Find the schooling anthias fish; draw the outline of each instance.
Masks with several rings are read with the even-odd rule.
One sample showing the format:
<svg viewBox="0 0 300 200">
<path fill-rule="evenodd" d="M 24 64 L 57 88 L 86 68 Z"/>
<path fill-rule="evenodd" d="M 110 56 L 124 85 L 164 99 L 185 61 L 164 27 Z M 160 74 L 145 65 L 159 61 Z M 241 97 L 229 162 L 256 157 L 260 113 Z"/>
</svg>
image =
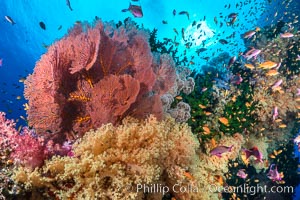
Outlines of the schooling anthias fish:
<svg viewBox="0 0 300 200">
<path fill-rule="evenodd" d="M 133 15 L 134 17 L 139 18 L 143 17 L 143 14 L 141 6 L 136 5 L 132 5 L 131 2 L 129 6 L 127 9 L 123 9 L 122 12 L 125 12 L 130 11 Z"/>
<path fill-rule="evenodd" d="M 214 155 L 221 158 L 223 153 L 230 152 L 231 152 L 231 151 L 233 147 L 233 145 L 229 146 L 230 147 L 226 146 L 218 146 L 211 150 L 210 153 L 212 155 Z"/>
</svg>

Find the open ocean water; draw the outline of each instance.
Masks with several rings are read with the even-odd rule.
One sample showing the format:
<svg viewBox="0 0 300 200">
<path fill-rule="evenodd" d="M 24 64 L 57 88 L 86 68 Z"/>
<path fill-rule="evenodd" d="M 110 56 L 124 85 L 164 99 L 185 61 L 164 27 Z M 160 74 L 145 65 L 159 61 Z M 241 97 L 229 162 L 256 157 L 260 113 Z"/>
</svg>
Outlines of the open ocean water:
<svg viewBox="0 0 300 200">
<path fill-rule="evenodd" d="M 300 117 L 300 25 L 299 20 L 300 0 L 194 0 L 186 1 L 150 0 L 112 1 L 96 0 L 2 0 L 0 6 L 0 102 L 1 119 L 0 130 L 1 159 L 0 170 L 0 199 L 178 199 L 271 199 L 300 199 L 299 153 L 300 145 L 299 121 Z M 103 128 L 86 138 L 85 133 L 108 123 L 115 127 L 125 123 L 123 129 L 116 132 L 113 137 Z M 153 114 L 162 125 L 155 128 L 143 121 Z M 121 122 L 127 117 L 138 118 L 138 122 Z M 135 126 L 130 123 L 137 123 L 142 128 L 135 130 Z M 174 120 L 173 124 L 163 121 L 170 118 Z M 145 134 L 133 135 L 144 130 Z M 243 190 L 233 190 L 240 186 Z M 7 121 L 13 119 L 15 124 Z"/>
</svg>

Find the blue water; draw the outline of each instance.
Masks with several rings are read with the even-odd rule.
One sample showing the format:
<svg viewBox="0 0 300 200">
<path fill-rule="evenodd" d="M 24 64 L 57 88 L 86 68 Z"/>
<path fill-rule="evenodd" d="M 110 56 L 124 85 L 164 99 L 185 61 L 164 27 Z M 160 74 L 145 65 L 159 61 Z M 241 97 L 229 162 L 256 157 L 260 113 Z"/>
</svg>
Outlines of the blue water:
<svg viewBox="0 0 300 200">
<path fill-rule="evenodd" d="M 20 77 L 25 77 L 32 72 L 35 63 L 46 50 L 45 46 L 50 44 L 64 36 L 69 28 L 73 26 L 76 21 L 84 21 L 93 22 L 96 15 L 104 21 L 122 21 L 128 17 L 133 17 L 130 12 L 125 13 L 120 11 L 129 6 L 129 1 L 120 1 L 115 0 L 107 2 L 103 0 L 85 1 L 71 0 L 72 12 L 67 6 L 65 0 L 54 0 L 48 1 L 32 0 L 2 0 L 0 10 L 1 15 L 0 28 L 1 32 L 0 43 L 0 58 L 3 58 L 3 65 L 0 69 L 0 79 L 2 83 L 0 87 L 1 96 L 0 99 L 0 110 L 7 112 L 9 118 L 18 118 L 20 115 L 25 116 L 23 109 L 24 99 L 17 100 L 16 97 L 22 95 L 23 89 L 23 84 L 19 82 Z M 259 26 L 255 21 L 255 16 L 249 17 L 246 23 L 240 19 L 236 22 L 243 23 L 244 27 L 239 27 L 234 29 L 225 25 L 220 30 L 213 20 L 215 16 L 219 17 L 220 11 L 225 17 L 235 10 L 233 9 L 224 9 L 225 2 L 221 0 L 214 1 L 213 7 L 210 1 L 199 1 L 193 0 L 188 2 L 181 0 L 175 2 L 169 3 L 161 1 L 145 0 L 141 0 L 138 4 L 143 7 L 144 18 L 134 18 L 137 23 L 151 30 L 156 27 L 159 31 L 157 36 L 161 39 L 167 37 L 173 38 L 175 34 L 173 28 L 178 29 L 180 39 L 180 33 L 182 28 L 186 29 L 191 25 L 194 20 L 198 21 L 206 17 L 205 23 L 207 26 L 207 32 L 211 30 L 215 32 L 214 37 L 205 39 L 209 40 L 208 44 L 204 47 L 211 47 L 204 55 L 210 56 L 212 52 L 219 48 L 228 51 L 227 47 L 219 44 L 216 34 L 221 34 L 224 30 L 228 36 L 236 31 L 237 38 L 235 42 L 240 46 L 236 48 L 229 49 L 231 54 L 235 55 L 244 50 L 242 39 L 238 36 L 249 29 Z M 4 15 L 10 16 L 14 20 L 16 24 L 12 25 L 5 20 Z M 189 10 L 190 20 L 184 15 L 178 15 L 179 11 Z M 201 59 L 195 59 L 197 69 L 206 62 Z M 253 4 L 248 4 L 243 7 L 242 11 L 247 13 Z M 186 52 L 189 56 L 194 55 L 195 47 Z M 47 26 L 45 31 L 38 24 L 42 21 Z M 174 8 L 178 12 L 175 18 L 172 13 Z M 233 6 L 240 1 L 230 1 Z M 162 20 L 166 20 L 169 24 L 162 24 Z M 259 15 L 264 10 L 260 10 L 257 14 Z M 62 29 L 58 30 L 61 25 Z"/>
<path fill-rule="evenodd" d="M 2 0 L 0 5 L 0 59 L 3 58 L 3 63 L 0 69 L 0 111 L 6 112 L 8 118 L 19 119 L 18 124 L 26 124 L 19 116 L 26 116 L 23 106 L 26 102 L 23 96 L 23 83 L 19 82 L 20 78 L 25 77 L 32 72 L 35 64 L 46 50 L 45 46 L 50 44 L 64 36 L 67 32 L 69 28 L 73 26 L 76 21 L 84 21 L 93 22 L 96 15 L 104 21 L 122 21 L 128 17 L 133 17 L 130 12 L 121 12 L 121 10 L 129 7 L 129 1 L 113 0 L 109 1 L 99 0 L 70 0 L 73 12 L 67 6 L 65 0 Z M 216 0 L 212 1 L 208 0 L 178 0 L 174 1 L 162 0 L 140 0 L 137 4 L 143 7 L 144 18 L 135 18 L 134 20 L 140 25 L 151 30 L 154 28 L 158 29 L 158 38 L 174 38 L 175 34 L 173 30 L 175 27 L 179 33 L 177 37 L 181 44 L 182 52 L 184 48 L 184 43 L 180 38 L 181 29 L 184 28 L 186 35 L 191 34 L 193 39 L 198 37 L 198 35 L 194 35 L 193 30 L 189 30 L 193 21 L 198 21 L 202 20 L 203 27 L 210 35 L 198 41 L 199 45 L 205 39 L 207 42 L 205 48 L 210 48 L 202 55 L 211 57 L 216 50 L 226 50 L 232 57 L 245 50 L 242 39 L 240 35 L 249 30 L 271 24 L 273 19 L 279 19 L 286 10 L 280 7 L 280 0 L 274 1 L 272 4 L 264 6 L 257 6 L 264 1 L 242 1 L 248 3 L 241 9 L 236 9 L 235 6 L 240 3 L 240 0 L 232 0 L 228 1 L 220 0 Z M 246 18 L 238 17 L 237 23 L 241 25 L 234 28 L 225 25 L 220 29 L 220 14 L 225 17 L 233 12 L 238 12 L 242 17 L 242 13 L 254 13 Z M 228 47 L 223 45 L 218 42 L 218 34 L 223 35 L 224 30 L 227 36 L 235 32 L 235 42 L 237 46 Z M 195 58 L 195 64 L 190 68 L 201 70 L 200 66 L 206 64 L 206 61 L 200 58 Z M 195 46 L 186 51 L 188 56 L 195 56 L 195 49 L 200 48 Z M 185 15 L 178 15 L 179 11 L 189 11 L 190 19 L 189 21 Z M 15 21 L 15 25 L 10 24 L 4 17 L 5 15 L 9 16 Z M 45 31 L 38 24 L 42 21 L 47 26 Z M 231 9 L 223 8 L 229 1 L 231 5 Z M 214 21 L 214 17 L 218 17 L 219 21 L 217 26 Z M 291 4 L 295 4 L 299 4 L 299 0 L 294 0 Z M 175 18 L 172 13 L 174 8 L 177 12 Z M 279 10 L 278 15 L 274 18 L 275 10 Z M 300 199 L 300 191 L 298 191 L 298 196 L 294 199 Z M 162 20 L 168 21 L 168 24 L 163 24 Z M 255 11 L 252 7 L 258 7 Z M 266 20 L 267 16 L 271 20 Z M 21 99 L 16 98 L 21 95 Z"/>
</svg>

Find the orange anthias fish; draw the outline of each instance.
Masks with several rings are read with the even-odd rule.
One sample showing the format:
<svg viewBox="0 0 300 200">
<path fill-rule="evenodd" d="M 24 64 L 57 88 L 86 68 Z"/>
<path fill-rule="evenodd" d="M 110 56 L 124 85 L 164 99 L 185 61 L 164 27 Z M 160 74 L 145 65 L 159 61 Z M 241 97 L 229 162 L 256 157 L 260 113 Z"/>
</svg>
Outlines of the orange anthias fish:
<svg viewBox="0 0 300 200">
<path fill-rule="evenodd" d="M 253 69 L 255 69 L 255 67 L 251 64 L 245 64 L 245 67 L 252 70 Z"/>
<path fill-rule="evenodd" d="M 210 129 L 206 126 L 201 127 L 203 128 L 204 132 L 204 134 L 210 134 Z"/>
<path fill-rule="evenodd" d="M 229 124 L 229 122 L 227 118 L 223 117 L 222 117 L 218 119 L 220 120 L 219 121 L 226 126 L 230 125 Z"/>
<path fill-rule="evenodd" d="M 188 178 L 188 179 L 193 181 L 194 180 L 196 179 L 191 175 L 192 174 L 188 172 L 184 172 L 184 176 Z"/>
<path fill-rule="evenodd" d="M 254 36 L 256 32 L 251 30 L 252 31 L 249 31 L 245 33 L 244 33 L 243 37 L 247 39 L 249 39 L 253 36 Z"/>
<path fill-rule="evenodd" d="M 207 107 L 201 104 L 197 105 L 202 109 L 205 109 Z"/>
<path fill-rule="evenodd" d="M 233 145 L 229 146 L 230 147 L 226 146 L 218 146 L 212 149 L 210 152 L 211 155 L 214 155 L 220 158 L 221 158 L 223 153 L 230 152 L 232 151 Z"/>
<path fill-rule="evenodd" d="M 286 128 L 288 126 L 285 124 L 281 124 L 280 123 L 279 128 Z"/>
<path fill-rule="evenodd" d="M 210 141 L 211 147 L 214 148 L 217 146 L 216 143 L 215 139 L 213 137 Z"/>
<path fill-rule="evenodd" d="M 211 115 L 213 113 L 206 111 L 203 113 L 207 116 Z"/>
<path fill-rule="evenodd" d="M 267 61 L 265 62 L 260 64 L 258 67 L 264 69 L 271 69 L 277 66 L 277 63 L 271 61 Z"/>
<path fill-rule="evenodd" d="M 266 74 L 266 76 L 274 76 L 279 74 L 279 73 L 276 69 L 273 69 L 269 70 Z"/>
<path fill-rule="evenodd" d="M 245 152 L 242 152 L 241 154 L 241 158 L 244 164 L 247 166 L 249 165 L 249 159 L 247 157 Z"/>
</svg>

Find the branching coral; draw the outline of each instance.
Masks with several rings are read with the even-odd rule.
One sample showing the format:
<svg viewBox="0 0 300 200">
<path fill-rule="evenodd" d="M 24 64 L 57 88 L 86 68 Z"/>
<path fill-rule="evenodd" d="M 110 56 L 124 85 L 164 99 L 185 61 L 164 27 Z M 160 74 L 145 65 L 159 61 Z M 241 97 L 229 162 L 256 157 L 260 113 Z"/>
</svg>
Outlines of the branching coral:
<svg viewBox="0 0 300 200">
<path fill-rule="evenodd" d="M 137 190 L 137 184 L 144 184 L 149 186 L 159 183 L 171 186 L 174 182 L 187 183 L 189 182 L 183 174 L 195 160 L 196 155 L 197 141 L 187 124 L 177 124 L 174 119 L 170 118 L 160 122 L 153 117 L 149 117 L 146 121 L 142 122 L 132 119 L 128 119 L 124 120 L 122 125 L 115 127 L 111 124 L 104 125 L 97 130 L 86 133 L 83 138 L 74 145 L 74 157 L 56 157 L 48 161 L 44 167 L 38 171 L 30 172 L 20 167 L 16 172 L 15 178 L 29 187 L 46 187 L 56 193 L 61 199 L 74 198 L 79 199 L 83 198 L 88 199 L 141 199 L 147 195 L 141 190 Z M 174 194 L 180 196 L 185 196 L 189 194 Z M 151 194 L 149 193 L 146 198 L 150 198 Z M 162 193 L 157 194 L 162 198 Z"/>
<path fill-rule="evenodd" d="M 83 23 L 77 25 L 62 39 L 53 44 L 37 63 L 33 74 L 29 76 L 25 82 L 25 96 L 29 101 L 28 118 L 29 124 L 35 128 L 38 134 L 49 130 L 54 133 L 55 140 L 61 142 L 65 140 L 65 136 L 74 138 L 74 132 L 79 137 L 92 128 L 96 128 L 107 122 L 118 124 L 123 118 L 129 115 L 138 118 L 144 118 L 150 114 L 155 115 L 158 119 L 162 118 L 163 111 L 160 97 L 173 86 L 175 79 L 175 65 L 170 56 L 157 54 L 152 55 L 148 41 L 149 36 L 147 31 L 138 29 L 128 19 L 126 24 L 117 28 L 111 24 L 104 24 L 98 20 L 93 28 Z"/>
</svg>

